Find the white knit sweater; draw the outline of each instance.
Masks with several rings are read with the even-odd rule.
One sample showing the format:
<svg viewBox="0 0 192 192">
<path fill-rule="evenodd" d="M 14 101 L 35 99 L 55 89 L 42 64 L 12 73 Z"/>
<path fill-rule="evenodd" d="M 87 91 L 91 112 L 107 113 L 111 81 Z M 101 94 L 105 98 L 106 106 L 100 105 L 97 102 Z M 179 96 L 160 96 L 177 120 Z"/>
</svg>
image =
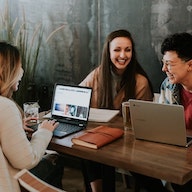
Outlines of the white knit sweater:
<svg viewBox="0 0 192 192">
<path fill-rule="evenodd" d="M 30 142 L 27 138 L 23 128 L 23 123 L 21 115 L 15 103 L 9 99 L 4 97 L 0 96 L 0 191 L 5 192 L 18 192 L 20 191 L 18 183 L 14 178 L 14 175 L 20 170 L 25 168 L 30 169 L 34 167 L 38 164 L 42 157 L 52 137 L 52 132 L 44 129 L 40 129 L 35 133 L 34 133 Z"/>
</svg>

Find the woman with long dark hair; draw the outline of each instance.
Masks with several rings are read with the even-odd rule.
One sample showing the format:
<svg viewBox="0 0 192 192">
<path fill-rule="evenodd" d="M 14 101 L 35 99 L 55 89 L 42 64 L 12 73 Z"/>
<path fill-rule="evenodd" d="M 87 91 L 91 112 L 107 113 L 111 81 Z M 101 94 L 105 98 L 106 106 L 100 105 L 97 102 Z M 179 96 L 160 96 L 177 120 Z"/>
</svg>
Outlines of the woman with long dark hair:
<svg viewBox="0 0 192 192">
<path fill-rule="evenodd" d="M 135 45 L 131 35 L 127 30 L 117 30 L 109 34 L 104 44 L 102 56 L 100 65 L 89 74 L 79 85 L 85 86 L 92 87 L 93 90 L 91 103 L 91 107 L 98 108 L 113 109 L 117 109 L 121 110 L 121 105 L 123 101 L 127 101 L 130 99 L 136 99 L 153 101 L 153 91 L 151 83 L 146 73 L 141 66 L 136 58 Z M 100 164 L 92 161 L 83 160 L 83 171 L 85 178 L 90 184 L 90 191 L 95 192 L 99 192 L 103 191 L 102 186 L 102 169 L 105 165 Z"/>
</svg>

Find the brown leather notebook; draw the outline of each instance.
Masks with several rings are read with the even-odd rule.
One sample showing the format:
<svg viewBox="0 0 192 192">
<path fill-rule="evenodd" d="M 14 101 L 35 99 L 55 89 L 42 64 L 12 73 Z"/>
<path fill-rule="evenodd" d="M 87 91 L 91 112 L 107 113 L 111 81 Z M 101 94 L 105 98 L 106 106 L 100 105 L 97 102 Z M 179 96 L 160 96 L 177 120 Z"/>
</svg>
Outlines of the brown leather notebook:
<svg viewBox="0 0 192 192">
<path fill-rule="evenodd" d="M 72 141 L 74 144 L 83 146 L 95 149 L 97 149 L 121 137 L 124 133 L 124 132 L 122 129 L 118 128 L 114 128 L 106 126 L 99 126 L 95 128 L 90 130 L 87 130 L 86 133 L 80 136 L 72 138 Z"/>
</svg>

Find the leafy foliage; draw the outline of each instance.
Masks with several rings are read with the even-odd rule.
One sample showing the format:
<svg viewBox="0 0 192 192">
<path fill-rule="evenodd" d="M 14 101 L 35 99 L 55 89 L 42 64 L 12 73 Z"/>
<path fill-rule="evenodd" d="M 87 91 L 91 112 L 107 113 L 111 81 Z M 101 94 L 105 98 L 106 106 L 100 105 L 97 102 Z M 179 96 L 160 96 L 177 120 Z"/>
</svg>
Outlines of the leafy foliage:
<svg viewBox="0 0 192 192">
<path fill-rule="evenodd" d="M 18 18 L 16 18 L 13 22 L 10 15 L 8 3 L 8 1 L 6 1 L 6 3 L 5 7 L 1 10 L 0 11 L 0 40 L 3 41 L 7 41 L 13 44 L 18 47 L 20 51 L 21 57 L 22 66 L 24 70 L 24 75 L 20 84 L 19 90 L 14 94 L 14 98 L 19 105 L 22 106 L 22 105 L 29 97 L 28 98 L 28 93 L 32 87 L 31 87 L 35 82 L 35 74 L 38 63 L 38 59 L 40 51 L 43 41 L 43 27 L 41 23 L 36 26 L 33 32 L 32 33 L 30 29 L 29 31 L 29 26 L 25 18 L 25 13 L 23 9 L 23 13 L 22 22 L 20 23 Z M 53 37 L 56 32 L 64 28 L 64 24 L 53 31 L 51 32 L 46 41 L 46 43 Z"/>
</svg>

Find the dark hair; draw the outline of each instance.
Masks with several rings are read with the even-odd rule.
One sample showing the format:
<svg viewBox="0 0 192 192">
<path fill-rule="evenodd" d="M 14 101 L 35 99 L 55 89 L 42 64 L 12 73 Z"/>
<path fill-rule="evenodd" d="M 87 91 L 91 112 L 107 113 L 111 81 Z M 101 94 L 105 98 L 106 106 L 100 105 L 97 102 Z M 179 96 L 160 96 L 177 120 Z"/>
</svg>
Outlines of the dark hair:
<svg viewBox="0 0 192 192">
<path fill-rule="evenodd" d="M 178 33 L 170 35 L 164 40 L 161 46 L 161 53 L 164 54 L 165 54 L 166 51 L 176 51 L 177 54 L 180 59 L 187 61 L 191 59 L 192 59 L 192 35 L 188 33 L 184 32 L 182 33 Z"/>
<path fill-rule="evenodd" d="M 101 61 L 101 70 L 99 82 L 101 90 L 99 94 L 98 103 L 98 105 L 102 108 L 111 108 L 113 107 L 113 103 L 111 81 L 111 66 L 113 66 L 113 64 L 110 58 L 110 53 L 109 48 L 110 42 L 114 39 L 118 37 L 125 37 L 129 39 L 131 41 L 132 45 L 132 56 L 131 60 L 124 73 L 123 72 L 122 80 L 120 86 L 120 87 L 124 87 L 124 89 L 129 91 L 125 91 L 125 96 L 124 100 L 132 99 L 136 98 L 136 94 L 135 90 L 136 84 L 136 74 L 140 74 L 144 76 L 148 79 L 149 85 L 151 89 L 151 90 L 153 94 L 153 90 L 152 85 L 146 73 L 138 62 L 136 57 L 135 46 L 135 45 L 130 32 L 126 30 L 122 29 L 120 30 L 114 31 L 108 35 L 104 44 Z"/>
</svg>

